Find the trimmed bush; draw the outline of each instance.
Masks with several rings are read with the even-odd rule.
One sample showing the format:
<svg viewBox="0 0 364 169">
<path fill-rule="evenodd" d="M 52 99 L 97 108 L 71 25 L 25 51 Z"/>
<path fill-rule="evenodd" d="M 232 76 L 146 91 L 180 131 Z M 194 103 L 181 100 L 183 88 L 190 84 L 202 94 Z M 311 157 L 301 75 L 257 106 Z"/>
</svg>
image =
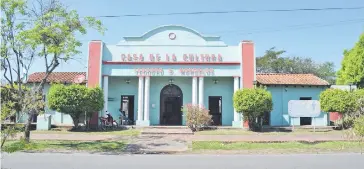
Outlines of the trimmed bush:
<svg viewBox="0 0 364 169">
<path fill-rule="evenodd" d="M 357 102 L 356 95 L 352 92 L 347 91 L 338 89 L 327 89 L 321 93 L 319 98 L 320 102 L 321 110 L 325 112 L 337 112 L 345 114 L 347 114 L 355 111 L 357 106 Z"/>
<path fill-rule="evenodd" d="M 238 113 L 243 113 L 244 118 L 247 118 L 249 123 L 249 127 L 252 131 L 253 130 L 261 129 L 262 125 L 262 118 L 265 112 L 271 112 L 273 107 L 272 96 L 270 92 L 263 88 L 257 88 L 253 89 L 242 89 L 235 92 L 233 97 L 234 107 Z"/>
</svg>

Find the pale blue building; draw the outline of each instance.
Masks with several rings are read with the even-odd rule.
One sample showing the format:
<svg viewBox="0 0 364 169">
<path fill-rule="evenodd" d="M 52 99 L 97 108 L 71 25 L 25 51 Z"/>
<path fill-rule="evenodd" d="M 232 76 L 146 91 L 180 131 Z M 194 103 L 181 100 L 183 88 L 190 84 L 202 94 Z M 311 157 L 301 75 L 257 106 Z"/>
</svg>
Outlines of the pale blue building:
<svg viewBox="0 0 364 169">
<path fill-rule="evenodd" d="M 290 118 L 288 114 L 288 102 L 291 100 L 319 100 L 320 93 L 330 87 L 328 82 L 315 76 L 311 74 L 257 74 L 257 79 L 258 85 L 263 85 L 267 87 L 267 90 L 271 92 L 273 101 L 273 110 L 265 115 L 265 125 L 274 126 L 310 125 L 321 126 L 327 126 L 329 123 L 329 114 L 325 112 L 321 112 L 319 117 L 317 117 L 314 119 L 310 117 Z"/>
<path fill-rule="evenodd" d="M 138 126 L 163 125 L 185 125 L 185 118 L 181 110 L 184 104 L 197 104 L 208 108 L 213 118 L 213 125 L 236 126 L 242 126 L 240 115 L 234 111 L 232 99 L 234 91 L 244 87 L 252 87 L 255 79 L 255 67 L 254 44 L 250 41 L 243 41 L 235 46 L 226 45 L 218 36 L 211 36 L 203 35 L 192 29 L 181 26 L 169 25 L 153 29 L 140 36 L 126 37 L 117 44 L 105 44 L 101 41 L 92 41 L 89 45 L 88 87 L 99 85 L 104 89 L 105 99 L 105 110 L 94 117 L 96 119 L 107 111 L 118 117 L 120 107 Z M 97 120 L 91 122 L 96 125 Z"/>
<path fill-rule="evenodd" d="M 256 74 L 255 66 L 254 43 L 250 41 L 243 41 L 235 46 L 230 46 L 221 41 L 220 37 L 203 35 L 192 29 L 181 26 L 169 25 L 153 29 L 140 36 L 125 37 L 118 44 L 106 44 L 101 41 L 93 41 L 89 42 L 88 61 L 88 72 L 56 72 L 51 75 L 53 81 L 85 83 L 88 87 L 101 86 L 104 92 L 105 106 L 103 111 L 95 113 L 90 123 L 94 125 L 98 125 L 98 117 L 104 116 L 106 111 L 110 112 L 114 119 L 119 119 L 121 111 L 138 126 L 166 125 L 172 126 L 185 125 L 186 121 L 181 109 L 187 104 L 194 104 L 206 107 L 210 112 L 214 125 L 243 127 L 243 118 L 240 113 L 236 112 L 233 107 L 233 93 L 242 88 L 253 88 L 255 83 L 266 86 L 273 96 L 274 107 L 272 112 L 265 114 L 266 125 L 276 126 L 301 125 L 313 125 L 312 119 L 303 118 L 291 120 L 288 116 L 288 100 L 298 100 L 306 99 L 317 100 L 320 92 L 330 86 L 327 82 L 313 75 L 297 74 Z M 67 115 L 47 109 L 47 113 L 52 115 L 52 124 L 72 124 L 72 119 Z M 315 119 L 315 123 L 318 127 L 327 125 L 328 117 L 324 112 L 319 117 Z M 29 76 L 29 82 L 38 83 L 39 77 L 35 74 Z M 49 85 L 44 91 L 46 96 Z"/>
</svg>

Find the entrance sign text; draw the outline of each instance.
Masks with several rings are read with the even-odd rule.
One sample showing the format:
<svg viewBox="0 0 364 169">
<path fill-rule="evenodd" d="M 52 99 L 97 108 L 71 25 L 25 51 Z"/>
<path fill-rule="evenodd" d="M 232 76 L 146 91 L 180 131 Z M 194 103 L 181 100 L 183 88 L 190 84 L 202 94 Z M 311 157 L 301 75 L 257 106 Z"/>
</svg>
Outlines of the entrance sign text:
<svg viewBox="0 0 364 169">
<path fill-rule="evenodd" d="M 214 74 L 214 69 L 212 68 L 180 68 L 176 73 L 176 70 L 172 69 L 153 68 L 138 68 L 136 69 L 135 70 L 136 74 L 140 76 L 160 76 L 167 75 L 172 76 L 178 74 L 182 75 L 183 76 L 213 76 Z"/>
<path fill-rule="evenodd" d="M 163 55 L 163 56 L 157 53 L 153 54 L 147 54 L 147 57 L 145 54 L 129 53 L 123 53 L 125 54 L 121 54 L 121 60 L 124 62 L 142 62 L 146 61 L 157 62 L 177 62 L 179 57 L 180 58 L 184 59 L 179 61 L 190 62 L 222 62 L 223 58 L 221 54 L 183 54 L 182 56 L 178 57 L 173 53 L 171 54 L 167 54 Z"/>
</svg>

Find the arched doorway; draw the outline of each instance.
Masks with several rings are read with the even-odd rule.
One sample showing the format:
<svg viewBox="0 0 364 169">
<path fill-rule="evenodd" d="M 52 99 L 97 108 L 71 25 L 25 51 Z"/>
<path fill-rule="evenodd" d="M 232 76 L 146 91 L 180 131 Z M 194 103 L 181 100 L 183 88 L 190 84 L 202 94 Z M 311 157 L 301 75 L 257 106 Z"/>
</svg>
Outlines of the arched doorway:
<svg viewBox="0 0 364 169">
<path fill-rule="evenodd" d="M 181 110 L 183 103 L 183 95 L 182 91 L 177 85 L 171 84 L 166 86 L 161 90 L 160 97 L 160 125 L 182 125 L 182 110 Z"/>
</svg>

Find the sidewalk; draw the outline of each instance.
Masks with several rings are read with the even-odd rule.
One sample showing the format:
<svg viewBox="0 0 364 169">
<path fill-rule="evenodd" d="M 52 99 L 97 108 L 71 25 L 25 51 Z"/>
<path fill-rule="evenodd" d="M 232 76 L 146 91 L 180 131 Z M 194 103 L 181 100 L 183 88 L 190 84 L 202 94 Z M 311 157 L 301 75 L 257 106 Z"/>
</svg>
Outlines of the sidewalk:
<svg viewBox="0 0 364 169">
<path fill-rule="evenodd" d="M 160 138 L 168 140 L 175 139 L 186 141 L 214 141 L 235 142 L 239 141 L 254 142 L 279 142 L 302 141 L 306 141 L 310 142 L 319 141 L 344 141 L 348 139 L 343 136 L 344 135 L 339 133 L 331 134 L 313 134 L 301 133 L 293 134 L 286 134 L 282 135 L 278 134 L 258 134 L 236 135 L 196 135 L 168 134 L 152 134 L 136 136 L 132 138 L 144 138 L 142 139 L 151 138 L 148 140 L 155 138 Z M 120 140 L 129 139 L 133 136 L 112 135 L 100 134 L 87 134 L 81 133 L 57 134 L 55 133 L 49 134 L 31 133 L 31 139 L 36 140 L 57 140 L 80 141 L 89 141 L 112 140 Z M 23 135 L 21 133 L 15 138 L 19 138 Z"/>
<path fill-rule="evenodd" d="M 214 141 L 235 142 L 241 141 L 246 142 L 282 142 L 303 141 L 310 142 L 325 141 L 344 141 L 349 139 L 344 138 L 343 135 L 339 134 L 331 134 L 327 135 L 323 134 L 306 134 L 284 135 L 260 135 L 256 134 L 258 135 L 194 135 L 191 139 L 191 141 Z"/>
<path fill-rule="evenodd" d="M 237 135 L 211 135 L 169 134 L 142 134 L 137 136 L 117 135 L 96 134 L 76 133 L 64 133 L 60 134 L 54 133 L 45 134 L 35 133 L 31 133 L 31 140 L 56 140 L 79 141 L 103 141 L 122 140 L 126 142 L 127 146 L 125 150 L 126 153 L 171 153 L 184 152 L 188 151 L 193 141 L 211 141 L 234 142 L 289 142 L 293 141 L 308 142 L 337 141 L 344 141 L 348 140 L 341 133 L 329 134 L 311 134 L 303 133 L 281 134 L 283 133 L 275 134 L 263 134 L 259 133 L 255 134 Z M 19 139 L 22 135 L 18 135 Z"/>
</svg>

